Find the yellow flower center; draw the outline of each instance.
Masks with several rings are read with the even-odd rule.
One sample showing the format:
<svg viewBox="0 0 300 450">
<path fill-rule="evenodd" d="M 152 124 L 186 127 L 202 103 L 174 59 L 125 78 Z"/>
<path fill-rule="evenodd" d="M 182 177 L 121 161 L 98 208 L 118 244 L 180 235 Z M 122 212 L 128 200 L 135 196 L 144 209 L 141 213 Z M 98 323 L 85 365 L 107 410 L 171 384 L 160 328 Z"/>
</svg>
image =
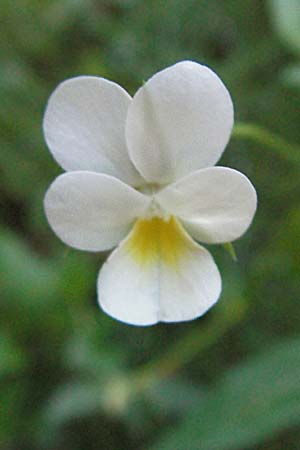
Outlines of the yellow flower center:
<svg viewBox="0 0 300 450">
<path fill-rule="evenodd" d="M 166 221 L 161 217 L 154 217 L 138 219 L 134 226 L 130 236 L 126 244 L 126 250 L 139 265 L 147 265 L 159 262 L 164 263 L 176 269 L 179 267 L 179 263 L 183 255 L 187 252 L 194 250 L 197 245 L 187 234 L 174 216 L 170 216 Z"/>
</svg>

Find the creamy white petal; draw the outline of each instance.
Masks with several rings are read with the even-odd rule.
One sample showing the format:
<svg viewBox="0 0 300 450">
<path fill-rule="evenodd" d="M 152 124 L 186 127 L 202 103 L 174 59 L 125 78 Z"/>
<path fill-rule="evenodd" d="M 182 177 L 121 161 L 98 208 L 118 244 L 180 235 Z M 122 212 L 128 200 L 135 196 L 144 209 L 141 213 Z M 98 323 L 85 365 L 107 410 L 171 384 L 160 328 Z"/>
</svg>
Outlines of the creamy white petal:
<svg viewBox="0 0 300 450">
<path fill-rule="evenodd" d="M 135 225 L 131 233 L 110 256 L 100 271 L 98 279 L 98 301 L 103 310 L 111 316 L 123 322 L 135 325 L 151 325 L 160 321 L 165 322 L 174 322 L 190 320 L 203 315 L 218 299 L 221 289 L 221 278 L 217 267 L 212 257 L 208 251 L 194 242 L 175 219 L 171 217 L 168 222 L 156 217 L 148 220 L 139 220 Z"/>
<path fill-rule="evenodd" d="M 220 157 L 228 141 L 233 123 L 233 105 L 228 91 L 218 76 L 207 67 L 191 61 L 183 61 L 156 74 L 145 83 L 136 93 L 129 107 L 126 125 L 126 136 L 129 152 L 132 160 L 139 171 L 148 182 L 159 183 L 168 183 L 198 169 L 214 165 Z"/>
<path fill-rule="evenodd" d="M 222 167 L 212 167 L 197 171 L 166 187 L 157 194 L 156 199 L 164 209 L 180 218 L 186 229 L 195 239 L 205 243 L 219 243 L 232 241 L 240 237 L 247 229 L 251 223 L 256 209 L 257 201 L 256 191 L 247 177 L 241 173 L 233 169 Z"/>
<path fill-rule="evenodd" d="M 145 214 L 151 200 L 150 198 L 140 193 L 114 177 L 107 175 L 84 171 L 63 173 L 52 183 L 45 196 L 44 205 L 47 218 L 53 230 L 62 241 L 71 246 L 82 250 L 97 251 L 107 250 L 115 246 L 127 235 L 138 216 Z"/>
<path fill-rule="evenodd" d="M 130 160 L 125 140 L 125 124 L 128 107 L 132 99 L 126 91 L 118 85 L 103 78 L 84 76 L 80 76 L 63 82 L 58 86 L 49 99 L 45 113 L 43 123 L 45 139 L 49 148 L 57 162 L 67 171 L 86 170 L 104 173 L 115 176 L 132 185 L 139 185 L 142 179 Z"/>
</svg>

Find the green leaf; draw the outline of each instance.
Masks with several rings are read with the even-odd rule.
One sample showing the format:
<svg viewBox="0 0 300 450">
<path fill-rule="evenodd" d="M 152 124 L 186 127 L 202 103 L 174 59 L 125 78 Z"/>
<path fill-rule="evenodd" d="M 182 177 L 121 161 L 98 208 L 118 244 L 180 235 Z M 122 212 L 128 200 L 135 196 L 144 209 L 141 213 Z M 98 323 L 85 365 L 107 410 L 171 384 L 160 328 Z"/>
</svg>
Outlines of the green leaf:
<svg viewBox="0 0 300 450">
<path fill-rule="evenodd" d="M 174 414 L 175 415 L 181 415 L 197 405 L 201 404 L 205 394 L 201 388 L 189 380 L 188 380 L 178 378 L 173 380 L 162 380 L 158 383 L 153 385 L 145 392 L 145 396 L 149 403 L 154 406 L 156 413 L 160 413 L 162 415 Z"/>
<path fill-rule="evenodd" d="M 3 298 L 3 302 L 10 306 L 15 303 L 19 307 L 29 307 L 32 314 L 34 307 L 42 307 L 46 300 L 51 299 L 55 291 L 57 281 L 57 277 L 53 266 L 33 252 L 26 242 L 21 239 L 15 234 L 1 227 L 0 232 L 0 245 L 1 249 L 0 258 L 0 270 L 3 275 L 1 281 L 1 286 Z"/>
<path fill-rule="evenodd" d="M 27 366 L 27 361 L 25 352 L 15 343 L 12 339 L 2 332 L 0 335 L 0 376 L 7 376 L 18 372 L 24 370 Z"/>
<path fill-rule="evenodd" d="M 131 390 L 131 385 L 127 376 L 119 375 L 108 380 L 95 381 L 90 379 L 71 382 L 60 386 L 48 401 L 46 407 L 42 413 L 37 426 L 35 438 L 41 445 L 49 445 L 66 423 L 104 411 L 108 415 L 114 417 L 118 416 L 124 412 L 128 406 Z"/>
<path fill-rule="evenodd" d="M 204 450 L 231 450 L 251 447 L 287 428 L 300 423 L 300 338 L 293 338 L 272 346 L 269 350 L 228 371 L 223 378 L 207 396 L 205 400 L 191 411 L 186 417 L 181 426 L 176 425 L 176 430 L 172 429 L 157 443 L 152 448 L 156 450 Z"/>
<path fill-rule="evenodd" d="M 277 32 L 282 41 L 286 43 L 289 47 L 299 55 L 300 47 L 300 4 L 299 0 L 271 0 L 269 3 L 270 7 L 271 19 L 273 23 L 274 28 Z"/>
<path fill-rule="evenodd" d="M 284 83 L 290 87 L 298 88 L 299 90 L 300 86 L 300 64 L 296 64 L 286 67 L 281 73 L 281 78 L 283 82 Z"/>
<path fill-rule="evenodd" d="M 225 249 L 234 261 L 238 261 L 236 260 L 238 259 L 233 245 L 231 242 L 226 242 L 228 243 L 223 244 L 224 249 Z"/>
<path fill-rule="evenodd" d="M 60 386 L 60 388 L 50 400 L 47 406 L 46 415 L 50 423 L 55 424 L 60 424 L 65 422 L 65 421 L 84 416 L 93 412 L 101 410 L 102 394 L 102 387 L 97 383 L 78 382 L 76 383 L 72 383 Z"/>
<path fill-rule="evenodd" d="M 0 424 L 0 440 L 2 449 L 11 447 L 8 445 L 4 445 L 7 443 L 4 441 L 10 441 L 15 438 L 17 428 L 24 419 L 23 416 L 24 401 L 26 397 L 26 385 L 21 381 L 15 382 L 2 383 L 1 392 Z"/>
<path fill-rule="evenodd" d="M 47 407 L 42 413 L 36 429 L 35 438 L 40 445 L 48 447 L 48 445 L 53 444 L 62 425 L 69 421 L 93 414 L 101 410 L 102 398 L 102 389 L 100 383 L 82 381 L 80 382 L 75 382 L 60 386 L 60 387 L 50 399 L 47 403 Z"/>
</svg>

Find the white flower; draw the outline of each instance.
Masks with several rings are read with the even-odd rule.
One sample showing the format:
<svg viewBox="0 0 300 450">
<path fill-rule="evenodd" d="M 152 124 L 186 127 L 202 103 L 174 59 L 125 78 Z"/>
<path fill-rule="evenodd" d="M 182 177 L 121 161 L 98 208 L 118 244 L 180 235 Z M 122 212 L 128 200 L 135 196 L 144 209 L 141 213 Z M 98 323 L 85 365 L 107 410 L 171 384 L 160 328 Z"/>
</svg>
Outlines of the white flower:
<svg viewBox="0 0 300 450">
<path fill-rule="evenodd" d="M 217 75 L 207 67 L 191 61 L 183 61 L 156 74 L 131 98 L 119 85 L 102 78 L 82 76 L 68 80 L 59 85 L 50 98 L 44 117 L 44 132 L 46 141 L 54 157 L 67 173 L 61 175 L 52 183 L 45 197 L 45 209 L 48 220 L 55 233 L 67 244 L 81 250 L 102 251 L 117 246 L 101 269 L 98 279 L 98 293 L 99 303 L 105 312 L 123 322 L 138 325 L 151 325 L 159 321 L 168 322 L 185 321 L 201 316 L 217 301 L 221 290 L 221 278 L 217 267 L 210 253 L 192 239 L 205 243 L 223 243 L 239 238 L 250 225 L 256 209 L 256 192 L 249 180 L 238 171 L 223 167 L 212 167 L 219 159 L 229 139 L 233 123 L 233 107 L 229 93 Z"/>
</svg>

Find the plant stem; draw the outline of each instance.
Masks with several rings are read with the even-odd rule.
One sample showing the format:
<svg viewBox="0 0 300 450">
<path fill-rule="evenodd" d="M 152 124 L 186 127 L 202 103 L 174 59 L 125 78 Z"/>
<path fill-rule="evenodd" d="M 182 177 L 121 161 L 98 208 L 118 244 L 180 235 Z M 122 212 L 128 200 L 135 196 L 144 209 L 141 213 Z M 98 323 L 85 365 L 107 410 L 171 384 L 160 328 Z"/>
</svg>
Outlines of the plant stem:
<svg viewBox="0 0 300 450">
<path fill-rule="evenodd" d="M 144 390 L 165 378 L 167 378 L 187 364 L 201 352 L 215 343 L 223 335 L 244 317 L 246 310 L 246 303 L 239 298 L 238 301 L 235 301 L 223 308 L 213 316 L 212 321 L 202 326 L 200 323 L 185 335 L 182 339 L 177 341 L 171 348 L 156 360 L 152 361 L 144 366 L 137 372 L 135 384 L 138 391 Z"/>
<path fill-rule="evenodd" d="M 286 142 L 283 138 L 275 134 L 274 134 L 260 126 L 255 124 L 241 123 L 236 123 L 233 130 L 232 134 L 232 138 L 245 139 L 252 141 L 258 144 L 263 148 L 268 148 L 272 150 L 281 157 L 291 162 L 296 163 L 300 163 L 300 146 Z"/>
</svg>

